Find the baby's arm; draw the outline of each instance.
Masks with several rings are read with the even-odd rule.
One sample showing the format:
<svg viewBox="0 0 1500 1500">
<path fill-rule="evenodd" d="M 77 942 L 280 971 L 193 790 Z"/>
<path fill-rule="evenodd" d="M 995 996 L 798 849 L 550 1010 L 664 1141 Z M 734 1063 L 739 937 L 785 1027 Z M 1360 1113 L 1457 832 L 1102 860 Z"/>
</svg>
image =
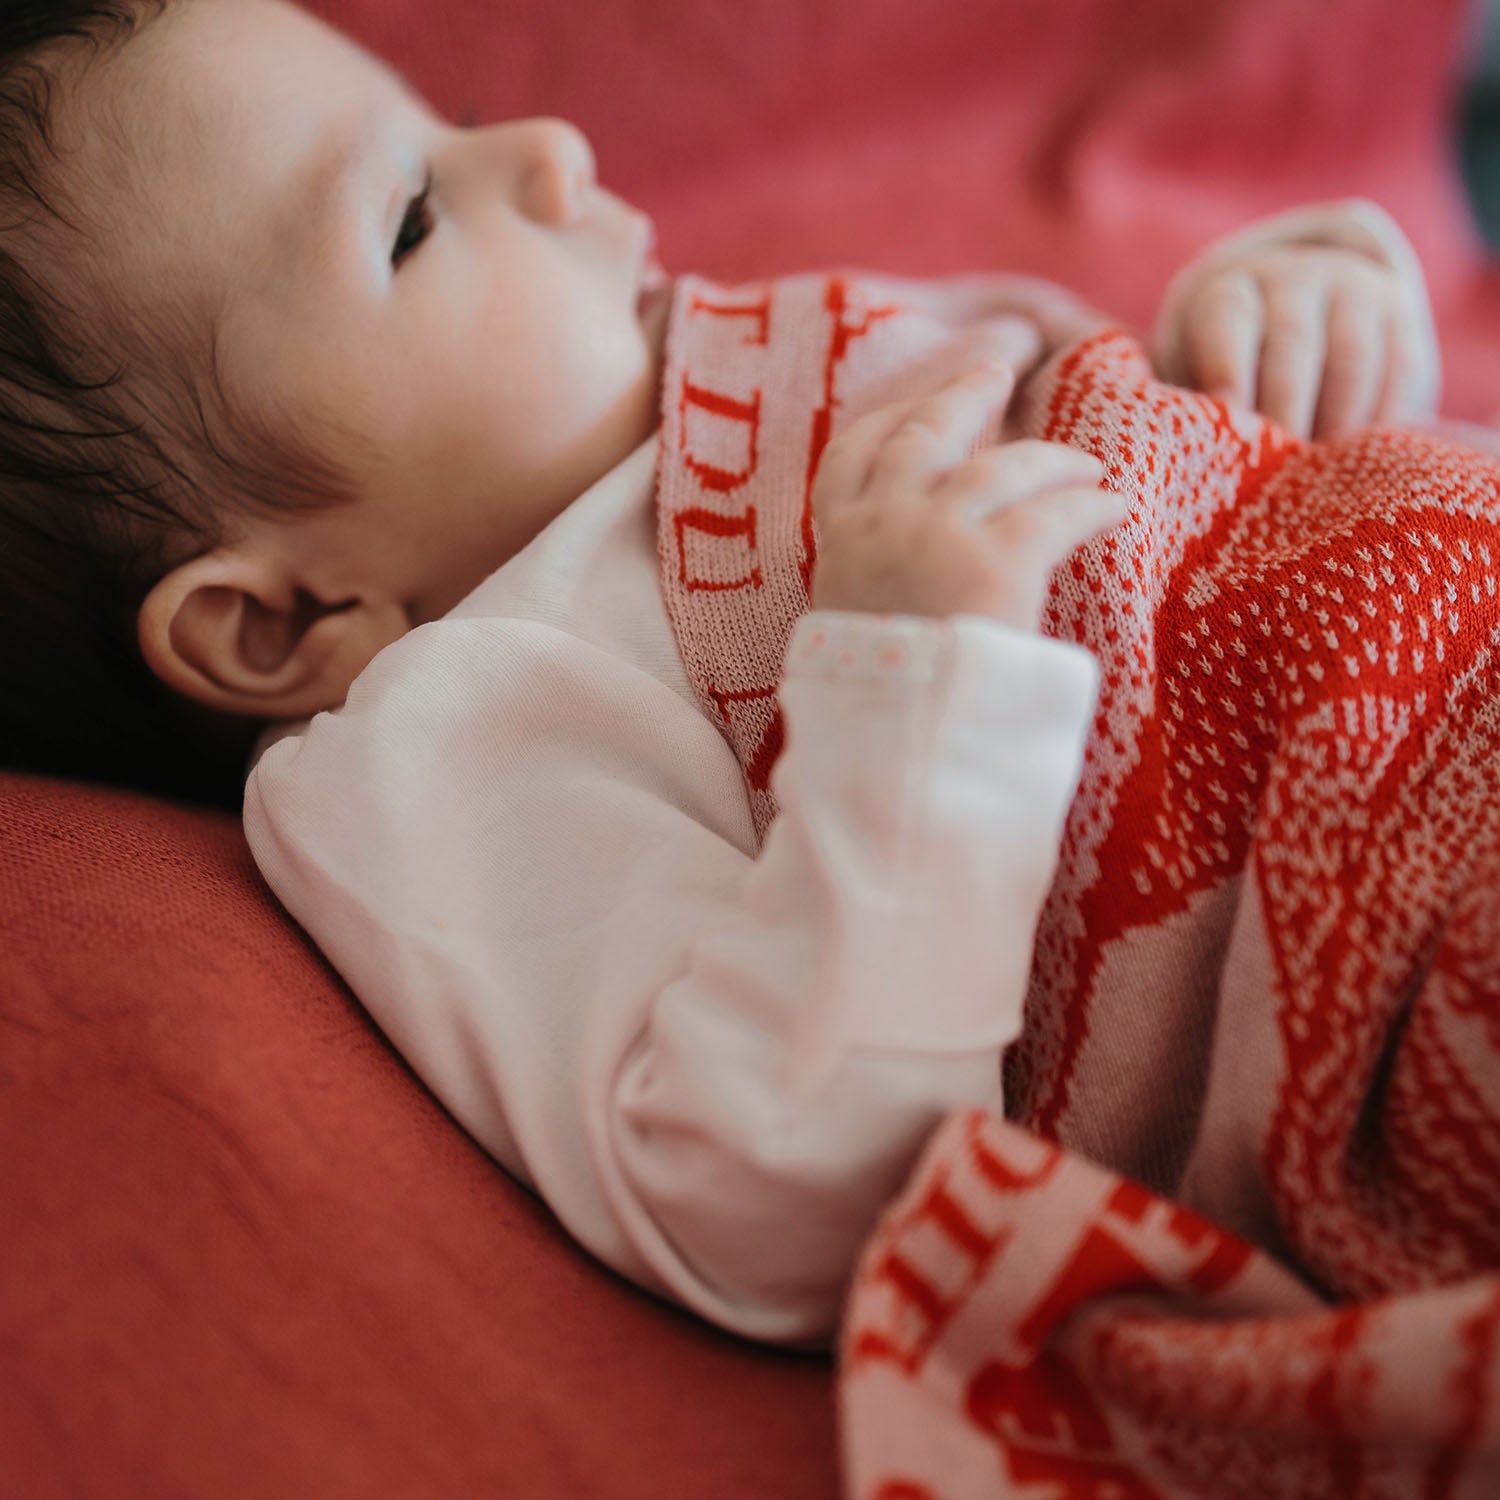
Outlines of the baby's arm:
<svg viewBox="0 0 1500 1500">
<path fill-rule="evenodd" d="M 545 1198 L 573 1234 L 610 1265 L 720 1324 L 759 1339 L 814 1342 L 831 1334 L 857 1251 L 934 1126 L 955 1105 L 999 1102 L 999 1051 L 1018 1033 L 1035 920 L 1048 888 L 1092 713 L 1096 667 L 1084 651 L 970 615 L 944 620 L 816 610 L 794 632 L 782 692 L 787 741 L 772 783 L 782 810 L 757 854 L 739 764 L 718 730 L 668 680 L 537 620 L 453 618 L 422 627 L 380 655 L 340 710 L 265 751 L 246 788 L 246 832 L 273 889 L 311 933 L 403 1054 L 468 1130 Z M 983 402 L 973 384 L 892 431 L 892 454 L 867 424 L 833 446 L 820 502 L 860 506 L 878 528 L 904 477 L 921 480 L 920 502 L 969 527 L 968 550 L 996 550 L 959 510 L 1002 498 L 980 464 L 939 497 L 934 464 L 1003 393 L 992 382 Z M 1005 487 L 1011 513 L 1043 526 L 1044 473 Z M 1081 455 L 1057 454 L 1086 489 L 1095 473 Z M 1034 536 L 1027 569 L 1045 567 L 1046 547 Z M 888 576 L 916 570 L 899 545 Z M 954 585 L 995 583 L 996 567 Z"/>
<path fill-rule="evenodd" d="M 1208 249 L 1172 281 L 1158 321 L 1155 358 L 1162 377 L 1260 412 L 1299 436 L 1327 437 L 1374 423 L 1408 422 L 1430 416 L 1436 403 L 1440 365 L 1425 286 L 1417 257 L 1393 220 L 1373 204 L 1354 200 L 1287 213 L 1253 226 Z"/>
</svg>

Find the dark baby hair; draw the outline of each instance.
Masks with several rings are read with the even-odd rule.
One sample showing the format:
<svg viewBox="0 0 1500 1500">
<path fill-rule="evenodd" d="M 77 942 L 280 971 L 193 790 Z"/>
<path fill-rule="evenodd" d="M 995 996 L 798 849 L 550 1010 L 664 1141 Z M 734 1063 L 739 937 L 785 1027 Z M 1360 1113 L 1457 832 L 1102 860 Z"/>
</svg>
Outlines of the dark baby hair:
<svg viewBox="0 0 1500 1500">
<path fill-rule="evenodd" d="M 159 19 L 172 0 L 0 0 L 0 767 L 114 783 L 197 802 L 238 807 L 245 760 L 256 724 L 205 710 L 170 692 L 148 669 L 137 645 L 135 617 L 147 593 L 173 566 L 218 544 L 226 513 L 237 505 L 306 510 L 333 481 L 264 442 L 236 432 L 213 378 L 214 361 L 165 360 L 177 387 L 153 390 L 70 314 L 70 286 L 58 285 L 54 249 L 86 219 L 58 180 L 52 115 L 58 56 L 71 48 L 88 68 Z M 182 374 L 193 363 L 202 364 L 206 390 Z"/>
</svg>

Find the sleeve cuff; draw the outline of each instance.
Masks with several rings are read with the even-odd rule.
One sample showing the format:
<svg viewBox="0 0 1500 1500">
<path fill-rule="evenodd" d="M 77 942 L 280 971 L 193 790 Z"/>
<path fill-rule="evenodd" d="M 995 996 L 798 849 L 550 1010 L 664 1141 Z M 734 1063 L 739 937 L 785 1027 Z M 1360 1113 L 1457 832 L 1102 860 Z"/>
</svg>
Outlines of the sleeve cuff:
<svg viewBox="0 0 1500 1500">
<path fill-rule="evenodd" d="M 798 619 L 787 647 L 785 675 L 788 680 L 818 681 L 901 695 L 942 682 L 957 691 L 965 706 L 980 722 L 1011 718 L 1018 708 L 1049 721 L 1086 720 L 1098 689 L 1098 664 L 1086 648 L 972 614 L 943 618 L 813 610 Z"/>
<path fill-rule="evenodd" d="M 800 617 L 793 631 L 786 656 L 786 675 L 800 678 L 839 681 L 900 691 L 939 680 L 950 670 L 955 648 L 954 628 L 948 620 L 909 616 L 818 610 Z"/>
</svg>

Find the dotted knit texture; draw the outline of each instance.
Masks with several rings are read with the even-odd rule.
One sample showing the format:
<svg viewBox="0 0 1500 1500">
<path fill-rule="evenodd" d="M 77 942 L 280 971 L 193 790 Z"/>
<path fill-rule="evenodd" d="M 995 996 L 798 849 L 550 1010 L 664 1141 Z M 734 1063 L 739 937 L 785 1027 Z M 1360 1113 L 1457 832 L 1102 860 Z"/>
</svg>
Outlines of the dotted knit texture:
<svg viewBox="0 0 1500 1500">
<path fill-rule="evenodd" d="M 1481 935 L 1496 930 L 1500 846 L 1500 471 L 1492 461 L 1408 433 L 1372 432 L 1331 444 L 1298 444 L 1253 419 L 1236 423 L 1209 401 L 1154 382 L 1135 346 L 1119 335 L 1093 340 L 1059 370 L 1046 435 L 1096 451 L 1132 498 L 1132 521 L 1075 558 L 1059 580 L 1048 625 L 1097 651 L 1105 668 L 1095 733 L 1055 887 L 1040 927 L 1027 1042 L 1013 1070 L 1015 1109 L 1039 1131 L 1072 1136 L 1068 1123 L 1089 1111 L 1090 1076 L 1133 1060 L 1144 1080 L 1172 1036 L 1154 1034 L 1151 995 L 1112 984 L 1108 952 L 1148 928 L 1154 943 L 1195 944 L 1204 1003 L 1212 1005 L 1226 947 L 1201 941 L 1196 922 L 1162 925 L 1181 913 L 1259 909 L 1279 1087 L 1265 1101 L 1261 1163 L 1280 1231 L 1321 1283 L 1367 1296 L 1493 1265 L 1500 1258 L 1500 1049 L 1492 1000 L 1500 996 L 1500 949 Z M 1135 1058 L 1090 1054 L 1091 1019 L 1096 1009 L 1130 1006 L 1140 1044 Z M 1255 904 L 1205 906 L 1203 893 L 1244 877 Z M 1080 1125 L 1091 1142 L 1122 1139 L 1141 1125 Z M 1193 1142 L 1170 1142 L 1162 1158 L 1175 1163 Z"/>
<path fill-rule="evenodd" d="M 1007 1119 L 971 1110 L 949 1120 L 866 1254 L 850 1299 L 841 1381 L 850 1494 L 954 1499 L 1002 1494 L 1153 1497 L 1486 1496 L 1500 1483 L 1500 514 L 1500 468 L 1493 459 L 1413 432 L 1375 431 L 1316 445 L 1156 380 L 1134 341 L 1109 329 L 1084 339 L 1032 376 L 1024 403 L 1033 433 L 1094 451 L 1132 504 L 1126 525 L 1076 553 L 1056 573 L 1045 628 L 1092 649 L 1101 663 L 1101 697 L 1052 892 L 1039 923 L 1024 1034 L 1006 1061 Z M 892 387 L 859 379 L 860 360 L 929 352 L 920 317 L 855 279 L 798 280 L 753 288 L 680 291 L 669 366 L 659 511 L 664 587 L 685 662 L 741 759 L 762 831 L 774 814 L 766 782 L 780 744 L 774 679 L 817 556 L 807 495 L 827 435 Z"/>
</svg>

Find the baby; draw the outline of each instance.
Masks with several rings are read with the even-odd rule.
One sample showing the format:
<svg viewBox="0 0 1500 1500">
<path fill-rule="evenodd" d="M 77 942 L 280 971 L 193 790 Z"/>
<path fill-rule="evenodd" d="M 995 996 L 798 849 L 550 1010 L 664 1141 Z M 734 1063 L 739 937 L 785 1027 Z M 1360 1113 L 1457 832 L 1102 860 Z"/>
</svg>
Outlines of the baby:
<svg viewBox="0 0 1500 1500">
<path fill-rule="evenodd" d="M 1089 652 L 1038 632 L 1055 565 L 1125 513 L 1096 456 L 1023 434 L 1027 382 L 1097 319 L 1051 288 L 1000 279 L 933 291 L 911 356 L 839 391 L 806 465 L 820 539 L 780 674 L 771 805 L 705 702 L 664 599 L 655 499 L 669 322 L 709 307 L 754 345 L 772 306 L 669 285 L 654 262 L 650 221 L 598 185 L 588 143 L 556 119 L 461 130 L 438 119 L 384 66 L 283 0 L 61 0 L 10 7 L 0 25 L 7 223 L 0 245 L 5 760 L 197 796 L 219 792 L 267 724 L 245 792 L 246 833 L 267 881 L 458 1120 L 601 1258 L 641 1284 L 747 1336 L 792 1342 L 827 1338 L 857 1249 L 936 1122 L 956 1104 L 1000 1101 L 1000 1052 L 1018 1035 L 1034 931 L 1093 721 L 1098 672 Z M 1308 438 L 1423 414 L 1435 395 L 1436 356 L 1415 258 L 1387 219 L 1358 205 L 1274 221 L 1219 246 L 1173 281 L 1157 333 L 1161 373 Z M 734 488 L 734 423 L 761 408 L 687 382 L 671 420 L 679 453 L 706 422 L 730 457 L 695 471 L 706 495 Z M 678 518 L 720 536 L 729 522 L 700 509 Z"/>
</svg>

